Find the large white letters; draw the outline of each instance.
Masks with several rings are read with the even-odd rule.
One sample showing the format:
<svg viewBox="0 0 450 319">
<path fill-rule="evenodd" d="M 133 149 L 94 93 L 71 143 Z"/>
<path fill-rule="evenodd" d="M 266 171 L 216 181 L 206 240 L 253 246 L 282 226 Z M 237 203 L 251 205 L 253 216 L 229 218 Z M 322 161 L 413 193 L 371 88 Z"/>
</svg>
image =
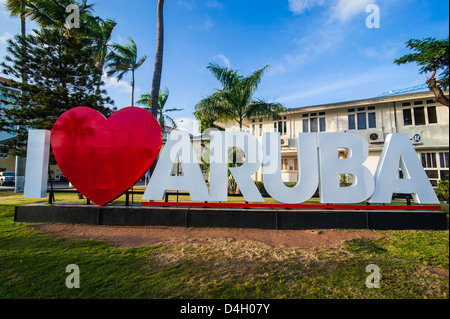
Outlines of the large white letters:
<svg viewBox="0 0 450 319">
<path fill-rule="evenodd" d="M 439 204 L 439 201 L 433 189 L 414 149 L 407 134 L 388 134 L 377 168 L 375 175 L 375 190 L 372 197 L 369 202 L 374 203 L 391 203 L 392 193 L 397 193 L 412 194 L 415 203 L 430 204 Z M 403 179 L 398 178 L 400 167 L 403 174 Z"/>
<path fill-rule="evenodd" d="M 205 201 L 209 200 L 208 190 L 205 183 L 201 170 L 190 141 L 188 133 L 183 131 L 173 131 L 168 135 L 166 144 L 162 152 L 155 168 L 154 173 L 144 194 L 142 200 L 162 200 L 166 190 L 185 190 L 189 191 L 192 201 Z M 178 156 L 183 174 L 182 176 L 172 176 L 173 167 Z"/>
<path fill-rule="evenodd" d="M 318 185 L 318 169 L 317 146 L 317 134 L 313 133 L 299 133 L 298 138 L 298 150 L 297 152 L 299 167 L 297 184 L 293 187 L 287 187 L 282 180 L 281 171 L 281 162 L 280 139 L 279 133 L 263 133 L 263 145 L 264 153 L 263 174 L 264 186 L 271 197 L 283 203 L 294 204 L 304 202 L 311 198 L 317 189 Z"/>
<path fill-rule="evenodd" d="M 50 140 L 51 132 L 48 130 L 29 130 L 28 141 L 26 164 L 24 194 L 24 198 L 45 198 L 47 195 L 47 190 L 48 168 L 50 149 Z"/>
<path fill-rule="evenodd" d="M 298 181 L 294 187 L 287 187 L 282 180 L 281 171 L 281 150 L 279 133 L 263 133 L 262 145 L 255 136 L 245 132 L 213 131 L 210 136 L 210 186 L 208 190 L 188 133 L 183 131 L 173 131 L 168 135 L 166 144 L 161 153 L 158 162 L 142 199 L 147 200 L 162 200 L 165 192 L 169 190 L 188 190 L 193 201 L 228 201 L 228 171 L 230 171 L 246 201 L 251 202 L 265 202 L 252 178 L 262 165 L 264 185 L 268 193 L 277 201 L 288 204 L 301 203 L 311 198 L 319 185 L 320 203 L 358 203 L 370 199 L 369 203 L 390 203 L 394 193 L 412 194 L 415 203 L 428 204 L 440 204 L 407 134 L 388 134 L 374 177 L 364 165 L 369 153 L 368 145 L 359 135 L 351 133 L 299 133 L 297 154 L 299 166 Z M 46 190 L 50 136 L 50 131 L 30 130 L 27 155 L 27 165 L 24 197 L 34 198 L 45 197 Z M 241 165 L 236 167 L 229 167 L 229 155 L 232 148 L 238 149 L 242 160 Z M 347 187 L 340 187 L 340 175 L 350 175 L 353 183 Z M 182 170 L 182 176 L 172 176 L 173 167 L 179 160 Z M 338 149 L 346 149 L 347 158 L 338 158 Z M 399 168 L 403 174 L 403 178 L 399 178 Z"/>
<path fill-rule="evenodd" d="M 368 145 L 359 135 L 351 133 L 322 133 L 318 135 L 319 144 L 320 176 L 320 201 L 323 203 L 356 203 L 361 202 L 367 199 L 372 195 L 374 188 L 374 180 L 372 175 L 368 168 L 363 165 L 368 156 Z M 340 175 L 347 174 L 352 175 L 353 185 L 346 187 L 340 187 Z M 346 149 L 348 154 L 347 158 L 343 159 L 338 159 L 338 148 Z"/>
<path fill-rule="evenodd" d="M 259 169 L 262 163 L 262 156 L 263 152 L 262 147 L 256 137 L 244 132 L 211 132 L 211 149 L 210 172 L 210 201 L 227 201 L 227 177 L 229 169 L 246 201 L 259 202 L 264 202 L 263 198 L 259 192 L 251 176 Z M 231 147 L 235 147 L 244 151 L 245 155 L 245 159 L 240 167 L 232 167 L 228 168 L 228 152 Z"/>
</svg>

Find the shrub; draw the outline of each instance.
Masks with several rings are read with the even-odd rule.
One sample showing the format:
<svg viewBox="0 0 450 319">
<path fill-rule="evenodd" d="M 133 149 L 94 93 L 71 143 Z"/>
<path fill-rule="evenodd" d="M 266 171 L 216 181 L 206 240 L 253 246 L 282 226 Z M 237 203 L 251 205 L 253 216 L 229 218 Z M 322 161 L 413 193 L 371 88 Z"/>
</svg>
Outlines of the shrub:
<svg viewBox="0 0 450 319">
<path fill-rule="evenodd" d="M 259 191 L 262 195 L 266 195 L 268 194 L 266 190 L 263 182 L 259 181 L 255 181 L 255 183 Z"/>
<path fill-rule="evenodd" d="M 449 198 L 449 181 L 447 180 L 440 180 L 435 190 L 436 194 L 438 198 L 441 202 L 447 202 Z"/>
</svg>

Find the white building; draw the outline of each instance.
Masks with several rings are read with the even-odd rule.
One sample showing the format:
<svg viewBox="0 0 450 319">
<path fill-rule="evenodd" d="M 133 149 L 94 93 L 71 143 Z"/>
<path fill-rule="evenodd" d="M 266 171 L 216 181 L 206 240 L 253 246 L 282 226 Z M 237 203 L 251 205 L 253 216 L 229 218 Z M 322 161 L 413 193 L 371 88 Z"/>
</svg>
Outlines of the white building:
<svg viewBox="0 0 450 319">
<path fill-rule="evenodd" d="M 369 143 L 369 157 L 365 164 L 374 174 L 383 148 L 386 135 L 390 133 L 407 133 L 410 138 L 433 186 L 437 186 L 437 180 L 449 180 L 449 108 L 433 101 L 434 96 L 430 91 L 423 92 L 366 99 L 297 108 L 292 108 L 281 114 L 281 119 L 277 121 L 260 118 L 256 118 L 245 122 L 243 129 L 261 139 L 263 132 L 279 132 L 281 136 L 282 160 L 282 177 L 284 182 L 297 182 L 298 171 L 296 136 L 301 132 L 348 132 L 355 133 L 363 137 Z M 239 130 L 237 123 L 226 123 L 221 125 L 227 130 Z M 262 181 L 262 173 L 260 169 L 254 176 L 255 180 Z M 346 156 L 344 149 L 339 156 Z"/>
</svg>

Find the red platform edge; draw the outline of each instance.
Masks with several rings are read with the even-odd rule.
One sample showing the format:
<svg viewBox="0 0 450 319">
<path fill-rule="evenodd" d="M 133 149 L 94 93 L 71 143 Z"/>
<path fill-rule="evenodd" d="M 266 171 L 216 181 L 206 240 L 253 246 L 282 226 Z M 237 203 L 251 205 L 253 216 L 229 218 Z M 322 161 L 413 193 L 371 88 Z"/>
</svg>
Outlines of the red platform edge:
<svg viewBox="0 0 450 319">
<path fill-rule="evenodd" d="M 203 202 L 141 202 L 141 206 L 166 207 L 187 207 L 234 208 L 268 208 L 291 209 L 310 209 L 353 210 L 441 210 L 441 205 L 372 205 L 350 204 L 276 204 L 254 203 L 221 203 L 213 202 L 215 203 Z"/>
</svg>

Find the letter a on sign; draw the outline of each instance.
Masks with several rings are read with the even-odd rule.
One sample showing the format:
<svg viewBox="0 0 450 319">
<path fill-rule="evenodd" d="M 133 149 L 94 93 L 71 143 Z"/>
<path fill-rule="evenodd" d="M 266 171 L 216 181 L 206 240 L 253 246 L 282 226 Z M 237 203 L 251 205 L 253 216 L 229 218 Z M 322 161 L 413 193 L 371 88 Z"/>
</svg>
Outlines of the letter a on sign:
<svg viewBox="0 0 450 319">
<path fill-rule="evenodd" d="M 209 201 L 209 196 L 208 191 L 197 159 L 191 144 L 189 136 L 187 132 L 179 131 L 172 131 L 168 138 L 154 171 L 154 173 L 144 194 L 142 200 L 162 200 L 166 190 L 185 190 L 189 191 L 192 201 Z M 174 164 L 177 164 L 177 158 L 179 159 L 183 174 L 182 176 L 172 176 Z"/>
<path fill-rule="evenodd" d="M 386 139 L 385 145 L 381 155 L 375 175 L 375 190 L 370 201 L 372 203 L 390 203 L 392 198 L 392 193 L 411 194 L 415 203 L 430 204 L 439 204 L 437 197 L 413 147 L 407 134 L 389 134 Z M 402 179 L 398 178 L 399 172 L 399 168 L 401 168 L 404 178 Z"/>
</svg>

